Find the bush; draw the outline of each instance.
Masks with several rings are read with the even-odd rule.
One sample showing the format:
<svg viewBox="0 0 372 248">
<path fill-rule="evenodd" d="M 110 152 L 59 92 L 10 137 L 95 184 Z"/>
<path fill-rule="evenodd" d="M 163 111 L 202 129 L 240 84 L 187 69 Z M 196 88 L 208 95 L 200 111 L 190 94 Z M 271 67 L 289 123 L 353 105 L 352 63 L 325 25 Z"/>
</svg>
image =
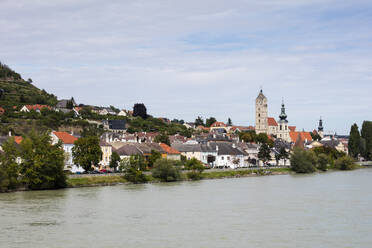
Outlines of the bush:
<svg viewBox="0 0 372 248">
<path fill-rule="evenodd" d="M 180 165 L 180 161 L 164 159 L 159 159 L 155 162 L 154 167 L 152 171 L 152 176 L 159 179 L 163 182 L 169 182 L 178 181 L 181 179 L 180 168 L 179 170 Z"/>
<path fill-rule="evenodd" d="M 319 154 L 317 161 L 318 162 L 317 165 L 317 169 L 322 170 L 320 171 L 325 171 L 327 170 L 330 165 L 331 167 L 332 162 L 331 158 L 325 154 Z"/>
<path fill-rule="evenodd" d="M 120 169 L 124 174 L 124 178 L 128 181 L 134 183 L 145 183 L 149 180 L 143 172 L 146 166 L 143 156 L 139 155 L 133 155 L 129 157 L 131 158 L 123 159 L 120 163 Z"/>
<path fill-rule="evenodd" d="M 185 169 L 189 170 L 193 170 L 187 173 L 187 177 L 192 180 L 199 180 L 202 178 L 201 175 L 205 168 L 203 164 L 198 160 L 196 158 L 192 158 L 192 159 L 186 161 L 185 164 Z"/>
<path fill-rule="evenodd" d="M 343 156 L 335 161 L 335 168 L 342 170 L 350 170 L 355 169 L 355 164 L 353 160 L 350 156 Z"/>
<path fill-rule="evenodd" d="M 315 154 L 311 151 L 307 151 L 303 149 L 299 148 L 295 148 L 292 154 L 290 159 L 291 163 L 291 169 L 296 172 L 299 173 L 311 173 L 315 172 L 316 158 Z"/>
</svg>

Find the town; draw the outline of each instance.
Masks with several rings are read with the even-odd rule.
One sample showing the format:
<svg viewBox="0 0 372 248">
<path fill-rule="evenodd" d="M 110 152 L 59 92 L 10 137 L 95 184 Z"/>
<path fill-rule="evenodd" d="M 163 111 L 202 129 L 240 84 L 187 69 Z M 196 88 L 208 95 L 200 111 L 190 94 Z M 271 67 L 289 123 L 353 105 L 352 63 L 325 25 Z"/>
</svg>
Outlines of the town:
<svg viewBox="0 0 372 248">
<path fill-rule="evenodd" d="M 20 154 L 10 156 L 9 151 L 17 150 L 27 136 L 37 133 L 47 134 L 50 144 L 63 148 L 63 170 L 68 173 L 77 174 L 101 174 L 123 172 L 125 165 L 135 158 L 141 158 L 142 164 L 137 170 L 152 170 L 157 159 L 179 162 L 182 168 L 188 163 L 193 163 L 201 166 L 205 169 L 225 169 L 260 168 L 295 168 L 295 150 L 310 152 L 299 157 L 317 156 L 307 168 L 302 168 L 305 162 L 301 161 L 297 172 L 310 172 L 316 169 L 326 170 L 333 167 L 337 160 L 350 157 L 357 161 L 368 160 L 371 155 L 367 148 L 363 150 L 359 140 L 364 139 L 368 148 L 371 142 L 369 137 L 361 137 L 357 126 L 352 126 L 351 136 L 324 132 L 323 120 L 314 118 L 314 130 L 298 130 L 287 115 L 284 100 L 281 105 L 273 108 L 278 110 L 276 118 L 269 114 L 268 99 L 261 88 L 256 98 L 252 100 L 251 108 L 255 109 L 255 125 L 238 126 L 233 124 L 231 119 L 227 117 L 227 122 L 219 121 L 212 117 L 204 119 L 199 116 L 192 122 L 162 117 L 154 117 L 147 113 L 147 107 L 142 103 L 135 103 L 133 109 L 119 109 L 113 106 L 101 107 L 77 103 L 74 98 L 58 100 L 56 97 L 34 87 L 30 78 L 26 81 L 8 67 L 3 65 L 3 79 L 1 87 L 1 101 L 4 105 L 0 107 L 1 123 L 0 151 L 7 157 L 14 157 L 15 163 L 22 164 L 26 159 Z M 370 133 L 365 131 L 370 129 L 370 122 L 364 122 L 362 133 Z M 4 144 L 10 146 L 9 141 L 14 148 L 4 148 Z M 25 88 L 31 91 L 23 95 Z M 22 102 L 36 103 L 22 105 Z M 346 159 L 347 163 L 353 163 Z"/>
</svg>

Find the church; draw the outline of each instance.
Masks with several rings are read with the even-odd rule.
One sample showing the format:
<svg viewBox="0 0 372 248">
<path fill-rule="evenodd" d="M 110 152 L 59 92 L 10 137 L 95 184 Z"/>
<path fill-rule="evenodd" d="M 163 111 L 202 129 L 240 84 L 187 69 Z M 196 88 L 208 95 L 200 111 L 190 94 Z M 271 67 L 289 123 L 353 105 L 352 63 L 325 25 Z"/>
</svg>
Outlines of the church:
<svg viewBox="0 0 372 248">
<path fill-rule="evenodd" d="M 256 104 L 255 106 L 256 110 L 256 114 L 255 129 L 257 134 L 262 133 L 266 133 L 267 135 L 271 135 L 277 138 L 283 139 L 284 141 L 291 142 L 290 132 L 291 127 L 288 126 L 287 116 L 285 112 L 285 107 L 284 102 L 282 102 L 281 113 L 277 122 L 274 117 L 268 117 L 268 108 L 267 99 L 263 93 L 262 88 L 259 94 L 256 99 Z"/>
</svg>

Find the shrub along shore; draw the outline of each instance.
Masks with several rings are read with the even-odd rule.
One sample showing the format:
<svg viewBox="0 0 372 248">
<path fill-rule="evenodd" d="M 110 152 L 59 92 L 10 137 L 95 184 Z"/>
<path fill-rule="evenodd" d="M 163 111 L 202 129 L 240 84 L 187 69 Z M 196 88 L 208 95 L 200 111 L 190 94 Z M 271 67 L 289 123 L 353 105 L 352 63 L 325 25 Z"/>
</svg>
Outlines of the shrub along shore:
<svg viewBox="0 0 372 248">
<path fill-rule="evenodd" d="M 244 177 L 266 176 L 273 175 L 277 175 L 298 174 L 289 168 L 269 168 L 267 169 L 243 169 L 214 171 L 206 171 L 202 172 L 200 178 L 201 180 L 214 179 L 237 178 Z M 67 186 L 71 188 L 82 187 L 105 186 L 117 185 L 122 184 L 134 184 L 127 180 L 122 176 L 116 175 L 106 175 L 104 176 L 93 176 L 75 177 L 71 177 L 67 179 Z M 181 173 L 181 177 L 179 181 L 193 181 L 193 179 L 188 176 L 188 171 L 184 171 Z M 156 183 L 163 182 L 159 179 L 155 178 L 150 175 L 145 175 L 147 179 L 147 183 Z M 359 166 L 355 169 L 365 168 L 367 167 Z M 327 171 L 336 171 L 334 168 Z M 325 172 L 319 171 L 319 173 L 327 173 Z"/>
</svg>

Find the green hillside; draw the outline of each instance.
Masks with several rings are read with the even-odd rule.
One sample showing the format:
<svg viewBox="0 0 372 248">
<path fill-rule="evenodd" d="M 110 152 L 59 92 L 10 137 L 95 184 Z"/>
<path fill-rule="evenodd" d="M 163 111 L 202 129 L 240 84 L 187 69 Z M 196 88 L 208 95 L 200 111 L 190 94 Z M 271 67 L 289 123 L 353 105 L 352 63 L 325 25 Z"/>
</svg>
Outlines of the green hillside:
<svg viewBox="0 0 372 248">
<path fill-rule="evenodd" d="M 21 106 L 27 104 L 45 104 L 53 106 L 57 103 L 57 98 L 52 94 L 48 94 L 45 90 L 41 90 L 36 87 L 32 85 L 31 81 L 27 81 L 23 80 L 21 76 L 8 67 L 0 62 L 0 106 L 6 109 L 10 108 L 13 106 Z"/>
</svg>

